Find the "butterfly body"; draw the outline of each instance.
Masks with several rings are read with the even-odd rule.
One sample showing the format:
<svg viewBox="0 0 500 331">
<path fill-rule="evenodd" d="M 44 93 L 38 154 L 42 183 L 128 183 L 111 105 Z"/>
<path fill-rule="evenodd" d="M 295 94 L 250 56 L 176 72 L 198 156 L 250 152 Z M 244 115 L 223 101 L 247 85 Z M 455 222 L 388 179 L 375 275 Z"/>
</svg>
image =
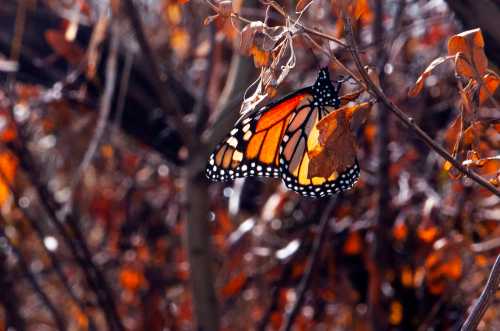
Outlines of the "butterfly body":
<svg viewBox="0 0 500 331">
<path fill-rule="evenodd" d="M 343 116 L 324 122 L 321 122 L 340 106 L 339 92 L 340 82 L 335 87 L 330 80 L 327 69 L 322 69 L 314 85 L 296 91 L 272 103 L 249 115 L 240 118 L 225 140 L 216 148 L 209 158 L 206 174 L 209 179 L 216 181 L 223 181 L 241 177 L 258 176 L 282 178 L 288 188 L 306 196 L 321 197 L 333 194 L 351 188 L 359 177 L 359 166 L 354 154 L 354 138 L 351 132 L 338 125 L 343 120 Z M 342 141 L 342 148 L 351 152 L 338 158 L 334 149 Z M 325 156 L 328 164 L 323 165 Z"/>
</svg>

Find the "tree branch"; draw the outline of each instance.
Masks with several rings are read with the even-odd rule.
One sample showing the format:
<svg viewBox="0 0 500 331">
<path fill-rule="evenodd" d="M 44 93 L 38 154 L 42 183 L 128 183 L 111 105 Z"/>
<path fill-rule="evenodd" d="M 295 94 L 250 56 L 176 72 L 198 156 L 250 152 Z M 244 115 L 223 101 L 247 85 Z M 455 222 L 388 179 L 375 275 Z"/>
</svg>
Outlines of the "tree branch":
<svg viewBox="0 0 500 331">
<path fill-rule="evenodd" d="M 489 277 L 485 286 L 479 298 L 473 307 L 472 311 L 462 326 L 460 331 L 472 331 L 476 330 L 478 325 L 493 299 L 498 288 L 500 283 L 500 255 L 498 255 L 491 271 Z"/>
<path fill-rule="evenodd" d="M 330 219 L 330 214 L 340 199 L 340 195 L 330 199 L 326 205 L 321 217 L 318 229 L 318 232 L 314 240 L 312 249 L 306 265 L 304 273 L 296 292 L 296 299 L 290 311 L 286 315 L 284 325 L 281 330 L 286 331 L 290 331 L 293 325 L 295 319 L 303 303 L 307 291 L 311 283 L 312 277 L 317 266 L 321 250 L 327 234 L 328 232 L 328 227 Z"/>
<path fill-rule="evenodd" d="M 146 58 L 145 61 L 149 68 L 154 89 L 161 105 L 164 111 L 169 113 L 173 119 L 170 123 L 181 135 L 188 146 L 195 146 L 195 140 L 191 129 L 186 126 L 182 115 L 181 108 L 176 96 L 172 94 L 170 90 L 163 81 L 160 76 L 161 71 L 157 58 L 148 42 L 144 31 L 142 22 L 140 18 L 137 10 L 132 0 L 124 0 L 123 3 L 125 11 L 135 32 L 136 38 Z"/>
<path fill-rule="evenodd" d="M 347 38 L 351 46 L 350 48 L 351 54 L 359 71 L 370 90 L 370 93 L 374 94 L 387 108 L 391 112 L 410 129 L 433 150 L 444 159 L 450 162 L 455 168 L 468 177 L 494 194 L 500 197 L 500 191 L 493 185 L 473 171 L 464 166 L 451 155 L 442 147 L 437 143 L 424 131 L 414 122 L 413 118 L 409 117 L 396 105 L 391 101 L 389 99 L 381 89 L 373 82 L 364 68 L 359 56 L 359 54 L 353 32 L 350 17 L 344 13 L 344 17 L 346 25 Z"/>
</svg>

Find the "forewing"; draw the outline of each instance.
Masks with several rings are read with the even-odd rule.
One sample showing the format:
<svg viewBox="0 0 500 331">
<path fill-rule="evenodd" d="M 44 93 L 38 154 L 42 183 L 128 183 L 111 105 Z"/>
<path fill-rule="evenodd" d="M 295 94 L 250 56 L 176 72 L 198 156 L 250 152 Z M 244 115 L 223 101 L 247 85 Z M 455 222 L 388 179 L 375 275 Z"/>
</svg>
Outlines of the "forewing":
<svg viewBox="0 0 500 331">
<path fill-rule="evenodd" d="M 206 172 L 208 178 L 215 181 L 224 181 L 240 177 L 255 176 L 280 177 L 280 169 L 278 165 L 279 146 L 288 123 L 302 102 L 307 95 L 306 91 L 299 91 L 267 106 L 253 114 L 238 121 L 228 136 L 215 150 L 210 156 Z"/>
</svg>

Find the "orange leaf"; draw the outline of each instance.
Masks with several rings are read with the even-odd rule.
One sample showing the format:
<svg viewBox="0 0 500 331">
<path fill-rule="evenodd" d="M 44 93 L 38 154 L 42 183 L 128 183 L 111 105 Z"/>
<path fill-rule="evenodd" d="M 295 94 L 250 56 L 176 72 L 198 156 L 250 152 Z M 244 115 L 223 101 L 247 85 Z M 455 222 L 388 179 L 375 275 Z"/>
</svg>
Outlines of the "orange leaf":
<svg viewBox="0 0 500 331">
<path fill-rule="evenodd" d="M 398 301 L 393 301 L 390 306 L 389 322 L 393 325 L 398 325 L 401 323 L 403 316 L 403 308 L 402 304 Z"/>
<path fill-rule="evenodd" d="M 481 87 L 479 93 L 479 100 L 480 104 L 482 104 L 491 97 L 493 97 L 495 93 L 495 92 L 500 84 L 500 78 L 496 75 L 489 73 L 487 73 L 487 74 L 483 76 L 482 81 Z"/>
<path fill-rule="evenodd" d="M 352 101 L 356 100 L 364 91 L 365 90 L 359 90 L 351 93 L 345 94 L 341 96 L 340 97 L 340 103 L 342 107 Z"/>
<path fill-rule="evenodd" d="M 455 67 L 457 74 L 467 78 L 474 78 L 475 74 L 473 66 L 469 61 L 469 59 L 464 55 L 465 54 L 460 52 L 456 54 L 455 59 Z"/>
<path fill-rule="evenodd" d="M 346 241 L 343 246 L 343 250 L 346 255 L 356 255 L 360 253 L 362 249 L 362 240 L 360 235 L 358 231 L 353 231 L 355 232 L 350 232 Z"/>
<path fill-rule="evenodd" d="M 405 266 L 402 268 L 401 275 L 401 282 L 404 287 L 413 287 L 414 283 L 412 270 L 410 266 Z"/>
<path fill-rule="evenodd" d="M 16 173 L 17 167 L 17 159 L 13 155 L 8 152 L 0 152 L 0 170 L 3 176 L 0 179 L 0 206 L 4 204 L 8 199 L 11 193 L 8 185 L 12 183 L 14 179 Z M 6 179 L 7 183 L 4 181 Z"/>
<path fill-rule="evenodd" d="M 169 3 L 165 6 L 164 13 L 164 17 L 166 21 L 173 25 L 178 25 L 181 23 L 182 19 L 182 11 L 181 6 L 177 3 Z"/>
<path fill-rule="evenodd" d="M 403 218 L 398 218 L 395 223 L 393 227 L 392 233 L 394 238 L 399 241 L 405 240 L 408 234 L 408 229 L 405 223 Z"/>
<path fill-rule="evenodd" d="M 445 56 L 437 58 L 431 62 L 418 78 L 416 82 L 414 87 L 412 87 L 408 93 L 409 96 L 414 97 L 419 94 L 422 90 L 424 86 L 425 80 L 428 76 L 430 76 L 432 72 L 435 68 L 453 57 L 448 56 Z"/>
<path fill-rule="evenodd" d="M 299 0 L 297 3 L 296 7 L 296 11 L 297 13 L 302 11 L 313 1 L 311 0 Z"/>
<path fill-rule="evenodd" d="M 183 28 L 179 27 L 174 29 L 170 37 L 170 45 L 176 54 L 178 56 L 182 58 L 185 57 L 190 49 L 190 36 L 186 30 Z"/>
<path fill-rule="evenodd" d="M 120 272 L 119 277 L 121 285 L 125 288 L 132 291 L 138 290 L 144 283 L 144 278 L 142 274 L 138 271 L 130 267 L 123 267 L 121 271 Z"/>
<path fill-rule="evenodd" d="M 222 289 L 222 296 L 226 298 L 230 297 L 237 293 L 243 288 L 246 283 L 248 278 L 246 274 L 243 272 L 239 272 L 236 276 L 229 280 L 229 281 Z"/>
<path fill-rule="evenodd" d="M 453 36 L 448 40 L 448 54 L 451 56 L 456 56 L 455 60 L 457 73 L 468 78 L 476 78 L 476 74 L 480 76 L 484 74 L 488 66 L 488 61 L 484 51 L 484 41 L 481 30 L 478 27 L 477 29 L 469 30 Z"/>
<path fill-rule="evenodd" d="M 253 45 L 250 50 L 250 52 L 253 56 L 255 68 L 259 68 L 265 67 L 269 64 L 270 60 L 270 52 L 259 48 L 257 46 Z"/>
<path fill-rule="evenodd" d="M 45 33 L 45 38 L 49 44 L 53 49 L 55 53 L 62 57 L 72 65 L 78 65 L 82 60 L 84 56 L 84 52 L 82 48 L 77 44 L 66 40 L 64 32 L 57 30 L 46 30 Z"/>
<path fill-rule="evenodd" d="M 436 239 L 439 233 L 439 229 L 435 225 L 431 224 L 429 225 L 420 225 L 417 230 L 417 234 L 419 238 L 423 241 L 427 243 L 431 243 L 432 242 Z"/>
</svg>

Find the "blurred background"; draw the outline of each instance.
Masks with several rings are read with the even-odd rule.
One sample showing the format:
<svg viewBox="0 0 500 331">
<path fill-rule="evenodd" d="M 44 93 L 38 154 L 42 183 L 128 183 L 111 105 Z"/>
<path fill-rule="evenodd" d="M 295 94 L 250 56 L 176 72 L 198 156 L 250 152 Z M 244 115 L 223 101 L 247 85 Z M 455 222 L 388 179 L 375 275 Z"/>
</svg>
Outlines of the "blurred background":
<svg viewBox="0 0 500 331">
<path fill-rule="evenodd" d="M 273 78 L 261 86 L 265 102 L 312 83 L 320 67 L 328 65 L 333 79 L 348 75 L 343 66 L 357 72 L 345 41 L 346 29 L 341 7 L 351 19 L 361 58 L 371 68 L 387 95 L 440 145 L 492 183 L 498 184 L 500 129 L 497 83 L 491 83 L 490 98 L 480 99 L 467 80 L 457 75 L 451 61 L 429 72 L 417 97 L 408 97 L 408 92 L 424 69 L 437 57 L 446 56 L 448 38 L 467 29 L 481 28 L 490 70 L 495 72 L 500 61 L 500 4 L 496 1 L 391 0 L 241 1 L 211 2 L 187 0 L 1 0 L 0 19 L 0 330 L 458 330 L 467 316 L 469 308 L 481 292 L 500 247 L 500 199 L 448 165 L 384 108 L 376 104 L 364 125 L 356 133 L 362 178 L 352 190 L 330 199 L 308 199 L 286 189 L 278 179 L 250 178 L 221 183 L 209 183 L 202 174 L 209 154 L 236 122 L 246 89 L 262 75 Z M 500 330 L 500 298 L 497 294 L 478 327 L 482 330 Z M 296 62 L 287 75 L 270 66 L 276 57 L 293 58 Z M 278 29 L 259 30 L 250 39 L 244 32 L 256 27 L 258 20 Z M 344 84 L 345 94 L 360 89 L 354 84 Z M 280 33 L 281 29 L 294 32 L 293 40 Z M 325 38 L 306 29 L 317 29 L 329 36 Z"/>
</svg>

